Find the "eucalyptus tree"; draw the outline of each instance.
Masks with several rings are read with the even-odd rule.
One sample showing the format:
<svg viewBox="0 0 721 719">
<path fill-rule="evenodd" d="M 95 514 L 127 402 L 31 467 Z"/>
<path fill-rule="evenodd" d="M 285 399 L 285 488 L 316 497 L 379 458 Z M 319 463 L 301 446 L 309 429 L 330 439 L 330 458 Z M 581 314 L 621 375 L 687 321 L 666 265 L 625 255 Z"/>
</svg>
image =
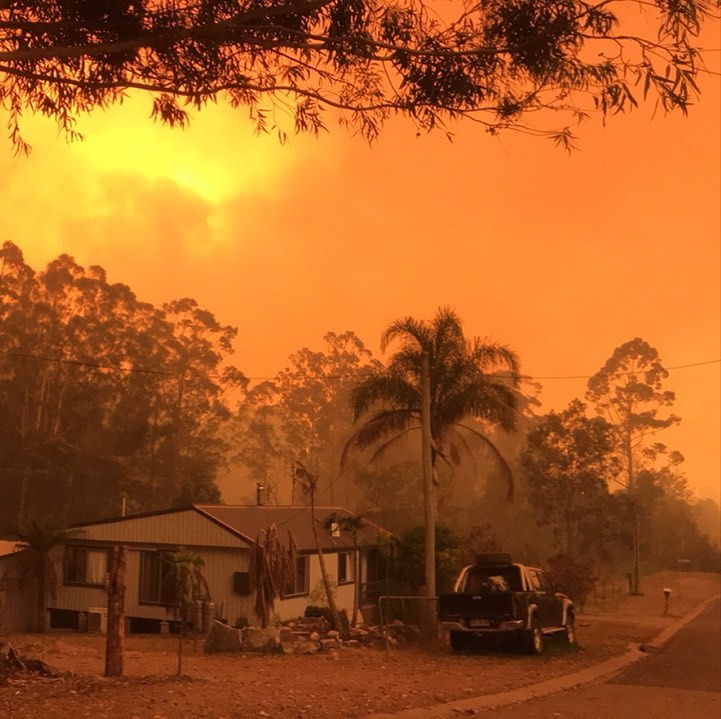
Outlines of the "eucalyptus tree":
<svg viewBox="0 0 721 719">
<path fill-rule="evenodd" d="M 230 391 L 246 389 L 247 381 L 242 372 L 227 362 L 238 329 L 221 324 L 210 311 L 202 308 L 190 297 L 163 304 L 163 317 L 168 326 L 168 334 L 160 339 L 165 353 L 163 369 L 166 375 L 158 388 L 153 423 L 155 443 L 155 460 L 151 465 L 162 483 L 162 493 L 172 492 L 174 501 L 180 503 L 192 501 L 219 501 L 219 494 L 214 485 L 215 476 L 226 460 L 228 445 L 221 430 L 232 417 L 226 396 Z"/>
<path fill-rule="evenodd" d="M 531 504 L 541 525 L 549 525 L 553 530 L 557 543 L 564 554 L 576 560 L 583 558 L 586 564 L 597 559 L 608 531 L 609 487 L 617 477 L 620 467 L 615 452 L 614 428 L 602 417 L 589 417 L 586 413 L 586 405 L 574 399 L 564 411 L 550 413 L 540 418 L 535 427 L 529 434 L 520 461 Z"/>
<path fill-rule="evenodd" d="M 657 433 L 680 422 L 680 418 L 670 412 L 675 399 L 675 393 L 664 388 L 664 382 L 669 374 L 662 364 L 657 350 L 644 340 L 637 337 L 617 347 L 601 369 L 589 379 L 586 396 L 600 414 L 605 417 L 614 429 L 619 449 L 618 454 L 623 466 L 619 481 L 630 500 L 634 517 L 632 593 L 639 593 L 640 573 L 640 512 L 638 488 L 638 472 L 666 451 L 666 446 L 656 440 Z"/>
<path fill-rule="evenodd" d="M 130 90 L 151 98 L 153 117 L 171 125 L 185 125 L 190 113 L 218 100 L 246 110 L 260 130 L 276 129 L 277 118 L 287 112 L 297 131 L 317 132 L 325 126 L 325 110 L 336 112 L 342 122 L 372 140 L 393 114 L 407 118 L 420 130 L 432 130 L 449 121 L 467 117 L 492 134 L 509 128 L 550 137 L 566 147 L 573 141 L 571 127 L 593 113 L 603 116 L 630 110 L 646 99 L 667 110 L 687 111 L 697 92 L 696 79 L 703 66 L 699 35 L 706 22 L 715 18 L 711 0 L 652 0 L 638 5 L 646 12 L 640 24 L 623 0 L 486 0 L 432 6 L 420 0 L 306 0 L 259 2 L 252 0 L 4 0 L 0 4 L 0 101 L 6 110 L 10 137 L 18 150 L 26 149 L 20 126 L 23 114 L 48 115 L 71 138 L 78 137 L 77 118 L 84 113 L 120 102 Z M 543 110 L 557 115 L 545 125 Z"/>
<path fill-rule="evenodd" d="M 245 377 L 228 362 L 236 329 L 223 325 L 189 298 L 157 307 L 139 300 L 128 286 L 109 281 L 102 267 L 83 267 L 63 254 L 38 273 L 25 264 L 20 248 L 6 242 L 0 250 L 0 466 L 6 490 L 6 502 L 0 506 L 0 524 L 7 526 L 52 511 L 65 514 L 66 522 L 113 514 L 121 508 L 121 495 L 127 495 L 131 508 L 158 508 L 172 503 L 218 500 L 215 478 L 225 460 L 226 444 L 220 430 L 229 418 L 228 392 L 245 387 Z"/>
<path fill-rule="evenodd" d="M 352 398 L 355 420 L 363 422 L 347 442 L 343 458 L 345 463 L 352 453 L 375 447 L 371 460 L 376 459 L 402 438 L 421 429 L 422 379 L 424 356 L 428 359 L 429 410 L 431 465 L 437 482 L 437 462 L 459 463 L 464 453 L 472 456 L 472 443 L 476 442 L 489 450 L 506 477 L 509 497 L 514 493 L 511 468 L 488 434 L 463 420 L 480 419 L 488 429 L 497 426 L 507 431 L 514 430 L 518 403 L 517 391 L 520 381 L 518 358 L 512 350 L 498 343 L 466 338 L 458 315 L 450 308 L 440 308 L 430 322 L 407 317 L 391 323 L 381 335 L 381 349 L 385 352 L 392 344 L 397 346 L 382 371 L 374 372 L 353 389 Z M 435 524 L 435 509 L 428 510 L 432 502 L 426 504 L 426 531 L 430 535 Z M 431 571 L 426 572 L 426 590 L 431 597 L 435 593 L 435 582 Z M 426 545 L 427 561 L 432 562 L 432 538 Z"/>
<path fill-rule="evenodd" d="M 248 469 L 250 477 L 270 488 L 277 502 L 282 492 L 277 477 L 288 474 L 288 469 L 293 462 L 300 461 L 314 475 L 321 478 L 322 483 L 315 488 L 318 501 L 327 499 L 333 505 L 342 496 L 346 505 L 350 503 L 351 483 L 348 473 L 338 475 L 336 470 L 346 437 L 352 431 L 353 417 L 349 402 L 350 393 L 360 378 L 377 369 L 380 365 L 354 331 L 326 332 L 321 349 L 302 348 L 290 356 L 288 365 L 273 378 L 250 389 L 239 408 L 235 436 L 236 459 Z"/>
</svg>

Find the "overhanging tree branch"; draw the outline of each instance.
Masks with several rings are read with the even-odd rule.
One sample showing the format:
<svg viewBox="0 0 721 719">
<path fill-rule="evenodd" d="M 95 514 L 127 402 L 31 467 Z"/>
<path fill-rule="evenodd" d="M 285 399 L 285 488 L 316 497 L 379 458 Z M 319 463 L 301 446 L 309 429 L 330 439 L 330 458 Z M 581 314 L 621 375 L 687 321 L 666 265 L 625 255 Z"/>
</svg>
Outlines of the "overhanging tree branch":
<svg viewBox="0 0 721 719">
<path fill-rule="evenodd" d="M 338 110 L 341 120 L 373 140 L 391 114 L 403 114 L 422 130 L 431 130 L 459 118 L 476 119 L 492 132 L 509 129 L 536 132 L 568 146 L 572 138 L 567 122 L 578 122 L 594 111 L 603 115 L 628 111 L 639 104 L 630 87 L 641 82 L 644 99 L 657 97 L 666 111 L 685 110 L 699 91 L 695 78 L 704 69 L 697 37 L 706 22 L 718 20 L 708 0 L 639 2 L 653 11 L 647 34 L 634 34 L 616 10 L 624 6 L 623 0 L 597 2 L 541 0 L 486 0 L 439 13 L 418 0 L 302 0 L 259 4 L 250 0 L 159 3 L 155 0 L 91 0 L 68 3 L 60 0 L 37 0 L 29 2 L 0 1 L 0 98 L 17 143 L 22 143 L 18 120 L 25 109 L 51 116 L 71 137 L 78 114 L 118 102 L 127 90 L 151 94 L 158 118 L 171 125 L 188 119 L 180 104 L 202 108 L 208 100 L 226 99 L 232 107 L 247 106 L 264 130 L 260 101 L 265 97 L 281 108 L 288 93 L 295 101 L 291 111 L 298 131 L 320 129 L 323 108 Z M 546 129 L 526 119 L 544 109 L 564 116 L 560 128 Z M 602 52 L 611 43 L 619 49 L 613 58 Z M 590 46 L 601 42 L 601 54 Z"/>
</svg>

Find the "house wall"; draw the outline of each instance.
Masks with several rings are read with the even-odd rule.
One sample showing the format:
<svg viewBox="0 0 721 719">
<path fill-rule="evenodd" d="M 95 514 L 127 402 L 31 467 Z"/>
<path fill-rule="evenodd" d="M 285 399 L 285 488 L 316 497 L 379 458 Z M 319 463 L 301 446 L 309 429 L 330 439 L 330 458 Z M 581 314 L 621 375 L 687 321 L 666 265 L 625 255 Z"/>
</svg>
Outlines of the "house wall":
<svg viewBox="0 0 721 719">
<path fill-rule="evenodd" d="M 280 616 L 281 620 L 292 619 L 304 615 L 306 607 L 310 605 L 318 605 L 327 606 L 327 601 L 323 584 L 319 557 L 311 554 L 309 564 L 309 594 L 277 601 L 275 607 L 275 612 Z M 354 597 L 354 582 L 337 586 L 338 566 L 338 554 L 324 552 L 324 558 L 329 579 L 335 590 L 336 605 L 339 610 L 346 610 L 350 619 L 352 615 Z"/>
<path fill-rule="evenodd" d="M 233 622 L 236 616 L 252 616 L 252 597 L 238 595 L 233 592 L 233 573 L 240 571 L 248 571 L 249 561 L 249 549 L 244 547 L 226 548 L 192 547 L 186 544 L 185 548 L 189 551 L 200 555 L 204 561 L 203 574 L 209 586 L 211 598 L 216 606 L 216 613 Z M 133 617 L 164 620 L 169 618 L 167 610 L 161 605 L 140 603 L 140 575 L 141 551 L 172 550 L 173 546 L 153 544 L 127 544 L 125 608 L 126 616 Z M 60 579 L 56 598 L 50 608 L 86 611 L 94 607 L 105 607 L 107 603 L 107 593 L 103 587 L 80 586 L 65 583 L 63 574 L 64 548 L 54 550 L 53 557 Z M 98 542 L 91 546 L 99 546 Z"/>
<path fill-rule="evenodd" d="M 152 516 L 93 525 L 74 537 L 71 543 L 78 546 L 101 547 L 122 543 L 127 546 L 125 609 L 126 616 L 150 619 L 165 620 L 169 618 L 165 606 L 140 604 L 140 557 L 142 551 L 173 550 L 181 546 L 201 556 L 205 563 L 203 573 L 208 583 L 216 615 L 233 625 L 242 620 L 255 623 L 254 595 L 240 595 L 234 592 L 233 578 L 234 572 L 248 572 L 250 559 L 250 549 L 243 540 L 192 511 Z M 86 612 L 95 607 L 104 608 L 107 604 L 107 593 L 103 587 L 80 586 L 65 583 L 64 572 L 65 547 L 54 548 L 51 556 L 59 578 L 57 596 L 50 606 L 54 609 Z M 318 555 L 310 554 L 308 594 L 276 601 L 274 611 L 282 620 L 302 616 L 309 604 L 326 604 Z M 354 599 L 353 582 L 336 587 L 336 601 L 339 609 L 346 609 L 351 616 Z M 338 574 L 338 553 L 328 552 L 324 554 L 328 573 L 334 585 Z"/>
</svg>

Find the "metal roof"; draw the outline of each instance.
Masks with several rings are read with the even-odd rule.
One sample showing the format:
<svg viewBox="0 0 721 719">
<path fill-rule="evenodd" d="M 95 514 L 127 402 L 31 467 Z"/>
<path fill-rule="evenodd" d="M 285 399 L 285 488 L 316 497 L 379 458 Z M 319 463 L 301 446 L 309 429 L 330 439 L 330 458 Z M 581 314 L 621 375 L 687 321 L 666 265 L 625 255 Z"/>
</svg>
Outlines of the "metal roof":
<svg viewBox="0 0 721 719">
<path fill-rule="evenodd" d="M 74 524 L 73 528 L 84 528 L 133 522 L 143 519 L 150 521 L 157 517 L 192 511 L 248 543 L 253 544 L 261 531 L 276 525 L 282 537 L 287 531 L 292 534 L 295 545 L 299 551 L 315 551 L 310 506 L 234 505 L 192 505 Z M 343 507 L 315 507 L 315 515 L 319 544 L 324 551 L 336 551 L 353 547 L 354 541 L 352 533 L 348 531 L 332 532 L 325 527 L 326 520 L 332 515 L 343 517 L 353 517 L 353 513 Z M 362 528 L 357 532 L 357 541 L 359 545 L 377 544 L 381 539 L 391 539 L 393 535 L 375 523 L 364 519 Z"/>
<path fill-rule="evenodd" d="M 275 524 L 282 537 L 285 532 L 291 532 L 298 550 L 315 550 L 315 543 L 311 521 L 311 512 L 308 506 L 231 505 L 193 505 L 195 509 L 233 532 L 241 535 L 250 542 L 254 542 L 261 531 Z M 331 532 L 325 525 L 327 519 L 334 515 L 338 517 L 354 517 L 353 513 L 341 507 L 315 507 L 315 515 L 319 544 L 323 550 L 339 550 L 353 547 L 354 541 L 352 533 L 348 531 Z M 363 527 L 357 532 L 357 540 L 359 544 L 377 543 L 380 539 L 392 537 L 388 531 L 369 521 L 363 520 Z"/>
</svg>

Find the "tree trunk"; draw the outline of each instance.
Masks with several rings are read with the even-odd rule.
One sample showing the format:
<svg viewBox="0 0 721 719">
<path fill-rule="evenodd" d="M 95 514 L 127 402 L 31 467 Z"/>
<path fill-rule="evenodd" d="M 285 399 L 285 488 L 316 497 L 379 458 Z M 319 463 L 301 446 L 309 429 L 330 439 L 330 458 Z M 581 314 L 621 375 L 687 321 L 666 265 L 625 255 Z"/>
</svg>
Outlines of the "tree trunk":
<svg viewBox="0 0 721 719">
<path fill-rule="evenodd" d="M 421 419 L 423 490 L 425 521 L 425 582 L 423 606 L 424 634 L 428 640 L 435 638 L 437 629 L 436 612 L 432 599 L 436 596 L 435 539 L 435 514 L 433 480 L 433 464 L 431 448 L 431 406 L 429 354 L 423 351 L 422 358 L 421 397 Z"/>
<path fill-rule="evenodd" d="M 48 569 L 47 565 L 48 559 L 47 553 L 36 550 L 30 550 L 37 553 L 38 566 L 38 570 L 36 574 L 37 588 L 37 603 L 36 608 L 37 612 L 36 621 L 36 631 L 39 633 L 46 633 L 48 628 L 46 600 L 46 593 Z"/>
<path fill-rule="evenodd" d="M 640 595 L 640 523 L 637 490 L 635 479 L 635 471 L 633 461 L 633 450 L 630 432 L 629 432 L 626 439 L 627 483 L 628 494 L 632 505 L 633 517 L 633 565 L 631 585 L 631 594 L 636 595 Z"/>
<path fill-rule="evenodd" d="M 178 650 L 178 659 L 176 675 L 178 676 L 182 676 L 183 650 L 183 645 L 185 625 L 183 608 L 179 609 L 180 625 L 179 629 Z"/>
<path fill-rule="evenodd" d="M 358 551 L 357 535 L 355 531 L 353 534 L 353 579 L 354 583 L 353 592 L 353 609 L 352 613 L 351 626 L 355 627 L 357 623 L 358 613 L 359 608 L 360 594 L 359 590 L 361 578 L 361 566 L 360 555 Z"/>
<path fill-rule="evenodd" d="M 633 501 L 633 519 L 634 523 L 633 546 L 633 564 L 632 587 L 632 594 L 642 596 L 640 589 L 640 522 L 639 509 L 635 498 Z"/>
<path fill-rule="evenodd" d="M 108 589 L 108 605 L 105 668 L 105 677 L 117 677 L 123 675 L 123 666 L 125 627 L 124 599 L 125 591 L 126 548 L 122 546 L 113 546 L 109 553 L 109 561 L 108 572 L 109 576 Z"/>
<path fill-rule="evenodd" d="M 323 554 L 318 536 L 315 512 L 315 504 L 314 500 L 315 488 L 315 484 L 310 491 L 311 518 L 314 540 L 318 555 L 322 578 L 329 606 L 334 627 L 341 637 L 345 633 L 341 623 L 339 612 L 337 607 L 328 575 Z"/>
</svg>

